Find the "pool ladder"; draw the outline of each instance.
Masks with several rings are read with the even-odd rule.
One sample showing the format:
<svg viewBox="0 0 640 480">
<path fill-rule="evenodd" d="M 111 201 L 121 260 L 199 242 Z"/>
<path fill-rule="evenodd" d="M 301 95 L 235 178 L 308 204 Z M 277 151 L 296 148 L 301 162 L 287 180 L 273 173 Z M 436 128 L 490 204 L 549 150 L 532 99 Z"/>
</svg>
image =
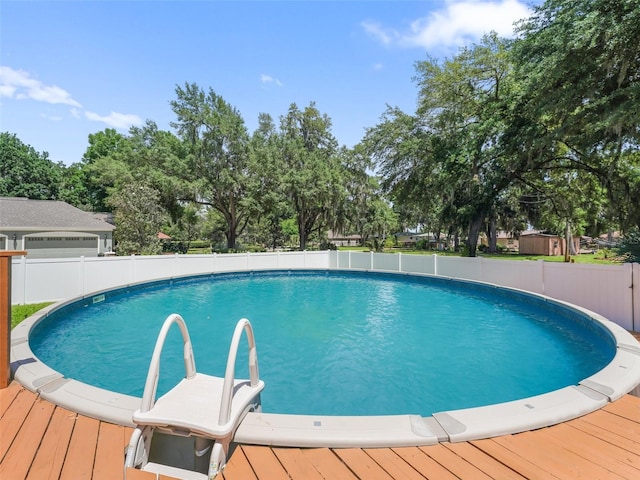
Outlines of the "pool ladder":
<svg viewBox="0 0 640 480">
<path fill-rule="evenodd" d="M 248 319 L 240 319 L 235 328 L 229 350 L 224 378 L 206 375 L 196 371 L 191 341 L 185 321 L 179 314 L 171 314 L 165 321 L 160 331 L 152 356 L 140 408 L 133 413 L 132 421 L 136 426 L 127 448 L 125 462 L 125 478 L 128 469 L 134 468 L 187 480 L 202 480 L 214 478 L 225 465 L 230 444 L 237 428 L 247 413 L 251 411 L 261 411 L 260 393 L 264 388 L 264 382 L 259 379 L 257 354 L 253 330 Z M 167 334 L 174 323 L 178 325 L 182 335 L 185 376 L 174 388 L 156 400 L 160 368 L 160 358 Z M 249 380 L 237 380 L 234 373 L 238 346 L 243 332 L 246 333 L 249 351 Z"/>
</svg>

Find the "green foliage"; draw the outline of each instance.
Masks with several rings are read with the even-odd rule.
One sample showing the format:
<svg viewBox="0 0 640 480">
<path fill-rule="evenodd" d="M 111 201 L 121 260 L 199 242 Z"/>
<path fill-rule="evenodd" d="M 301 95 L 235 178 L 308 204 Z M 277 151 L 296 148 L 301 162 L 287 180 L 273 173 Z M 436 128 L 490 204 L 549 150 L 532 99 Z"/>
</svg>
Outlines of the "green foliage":
<svg viewBox="0 0 640 480">
<path fill-rule="evenodd" d="M 186 168 L 182 172 L 191 194 L 190 200 L 213 208 L 219 212 L 226 224 L 225 234 L 227 241 L 227 248 L 235 249 L 238 235 L 242 233 L 254 213 L 258 211 L 254 193 L 258 185 L 256 169 L 249 151 L 249 136 L 239 111 L 228 103 L 211 89 L 206 93 L 194 83 L 175 88 L 177 99 L 171 102 L 171 106 L 178 119 L 172 124 L 187 147 L 188 156 Z"/>
<path fill-rule="evenodd" d="M 312 234 L 321 235 L 338 222 L 337 216 L 345 196 L 345 187 L 344 168 L 337 150 L 337 143 L 331 132 L 331 119 L 325 114 L 321 114 L 313 102 L 302 111 L 295 104 L 291 104 L 288 113 L 280 119 L 279 145 L 279 154 L 275 159 L 280 171 L 280 184 L 282 191 L 291 204 L 296 214 L 300 249 L 304 251 Z"/>
<path fill-rule="evenodd" d="M 625 234 L 620 245 L 617 249 L 617 254 L 620 261 L 632 263 L 640 263 L 640 229 L 634 228 Z"/>
<path fill-rule="evenodd" d="M 52 200 L 57 198 L 61 175 L 61 167 L 50 161 L 46 152 L 39 153 L 32 147 L 23 143 L 13 134 L 3 131 L 0 135 L 0 196 L 25 197 L 38 200 Z"/>
<path fill-rule="evenodd" d="M 116 254 L 121 255 L 139 254 L 146 255 L 154 255 L 162 252 L 162 245 L 157 235 L 166 219 L 166 212 L 159 204 L 159 193 L 144 183 L 130 183 L 109 198 L 110 206 L 114 207 L 116 227 L 114 234 L 116 242 Z"/>
</svg>

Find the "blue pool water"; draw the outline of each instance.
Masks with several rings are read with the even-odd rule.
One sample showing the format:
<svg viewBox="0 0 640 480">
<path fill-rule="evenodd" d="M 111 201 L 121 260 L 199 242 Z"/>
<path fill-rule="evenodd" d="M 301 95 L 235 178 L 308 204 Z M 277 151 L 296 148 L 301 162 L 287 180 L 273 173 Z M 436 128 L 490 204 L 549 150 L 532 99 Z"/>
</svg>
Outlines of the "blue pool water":
<svg viewBox="0 0 640 480">
<path fill-rule="evenodd" d="M 192 338 L 197 370 L 223 377 L 231 335 L 238 319 L 245 317 L 251 321 L 256 337 L 261 378 L 267 383 L 261 401 L 264 412 L 341 415 L 419 414 L 426 416 L 438 411 L 465 408 L 519 399 L 572 385 L 598 371 L 612 360 L 616 348 L 605 330 L 557 307 L 544 307 L 547 302 L 493 288 L 423 277 L 315 271 L 241 274 L 221 274 L 185 281 L 175 281 L 107 294 L 105 300 L 94 304 L 90 298 L 54 313 L 35 328 L 29 344 L 38 358 L 67 377 L 124 394 L 141 396 L 150 359 L 160 327 L 169 313 L 180 313 L 186 321 Z M 170 389 L 184 374 L 180 335 L 174 326 L 163 354 L 159 392 Z M 235 376 L 247 378 L 246 337 L 242 338 Z"/>
</svg>

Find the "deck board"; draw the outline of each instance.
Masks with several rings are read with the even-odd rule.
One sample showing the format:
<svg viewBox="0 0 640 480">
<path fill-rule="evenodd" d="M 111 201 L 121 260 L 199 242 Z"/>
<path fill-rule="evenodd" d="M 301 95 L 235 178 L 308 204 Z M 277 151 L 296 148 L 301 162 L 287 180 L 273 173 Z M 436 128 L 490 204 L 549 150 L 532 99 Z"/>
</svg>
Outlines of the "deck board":
<svg viewBox="0 0 640 480">
<path fill-rule="evenodd" d="M 385 448 L 373 448 L 363 450 L 391 476 L 397 480 L 419 480 L 425 478 L 417 470 L 391 449 Z"/>
<path fill-rule="evenodd" d="M 27 476 L 27 480 L 51 480 L 58 479 L 62 470 L 74 424 L 75 424 L 76 414 L 62 408 L 57 407 L 53 413 L 41 442 L 36 456 L 30 468 Z"/>
<path fill-rule="evenodd" d="M 255 473 L 258 478 L 266 478 L 274 480 L 289 480 L 290 478 L 274 453 L 272 449 L 259 446 L 243 446 L 242 449 L 251 465 Z"/>
<path fill-rule="evenodd" d="M 100 422 L 97 420 L 82 416 L 78 416 L 76 420 L 70 440 L 68 452 L 65 461 L 60 478 L 62 480 L 78 480 L 91 479 L 93 474 L 93 468 L 96 451 L 98 434 Z M 124 457 L 122 456 L 122 464 L 124 467 Z"/>
<path fill-rule="evenodd" d="M 595 479 L 634 480 L 640 477 L 640 398 L 628 395 L 600 410 L 562 424 L 533 431 L 470 442 L 448 443 L 425 447 L 332 449 L 326 448 L 293 448 L 239 445 L 233 449 L 220 480 L 316 480 L 337 478 L 347 480 L 395 480 L 514 479 Z M 95 420 L 53 405 L 14 383 L 0 391 L 0 478 L 10 480 L 56 480 L 67 479 L 124 480 L 124 453 L 133 429 Z M 126 480 L 157 480 L 156 475 L 134 470 Z"/>
<path fill-rule="evenodd" d="M 442 444 L 424 447 L 418 447 L 425 453 L 454 474 L 457 477 L 461 479 L 478 480 L 491 480 L 491 478 L 474 465 L 470 463 L 465 459 L 460 457 L 443 445 Z"/>
<path fill-rule="evenodd" d="M 23 389 L 16 396 L 8 406 L 6 413 L 0 420 L 0 431 L 3 435 L 0 435 L 0 461 L 3 461 L 6 454 L 17 435 L 21 427 L 37 398 L 35 394 Z"/>
<path fill-rule="evenodd" d="M 272 448 L 274 453 L 286 471 L 288 475 L 294 478 L 302 478 L 310 480 L 323 480 L 322 475 L 318 472 L 313 464 L 302 452 L 301 448 Z"/>
<path fill-rule="evenodd" d="M 30 410 L 28 415 L 17 434 L 0 466 L 0 478 L 25 478 L 36 455 L 39 445 L 40 440 L 44 434 L 55 406 L 42 400 L 37 400 Z"/>
<path fill-rule="evenodd" d="M 558 478 L 553 472 L 548 471 L 521 455 L 516 451 L 511 450 L 494 439 L 486 439 L 469 442 L 474 446 L 504 465 L 520 474 L 526 478 L 532 480 L 544 480 Z"/>
<path fill-rule="evenodd" d="M 336 454 L 354 473 L 359 478 L 364 478 L 372 480 L 394 480 L 384 469 L 360 448 L 350 448 L 348 449 L 338 449 L 334 450 Z"/>
<path fill-rule="evenodd" d="M 248 460 L 241 447 L 238 446 L 231 452 L 230 457 L 225 468 L 223 470 L 223 476 L 225 480 L 234 478 L 238 479 L 253 480 L 258 480 Z"/>
<path fill-rule="evenodd" d="M 422 475 L 430 480 L 458 480 L 456 476 L 425 453 L 420 449 L 416 447 L 399 447 L 392 449 L 395 453 Z"/>
<path fill-rule="evenodd" d="M 499 478 L 503 480 L 523 480 L 525 477 L 479 449 L 467 442 L 460 442 L 454 443 L 443 444 L 447 448 L 463 459 L 474 465 L 491 478 Z"/>
</svg>

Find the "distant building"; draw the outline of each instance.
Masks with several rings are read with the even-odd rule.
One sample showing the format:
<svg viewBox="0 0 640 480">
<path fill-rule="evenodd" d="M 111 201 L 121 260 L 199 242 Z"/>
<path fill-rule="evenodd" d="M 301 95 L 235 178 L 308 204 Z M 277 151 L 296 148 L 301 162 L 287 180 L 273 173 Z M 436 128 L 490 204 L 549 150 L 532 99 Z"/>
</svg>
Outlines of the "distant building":
<svg viewBox="0 0 640 480">
<path fill-rule="evenodd" d="M 27 250 L 29 258 L 88 257 L 111 253 L 113 249 L 113 232 L 115 226 L 103 220 L 104 215 L 88 213 L 61 201 L 33 200 L 24 198 L 0 197 L 0 250 Z"/>
<path fill-rule="evenodd" d="M 360 246 L 362 243 L 362 237 L 357 234 L 347 235 L 331 231 L 329 231 L 327 240 L 331 243 L 338 247 L 343 246 Z"/>
<path fill-rule="evenodd" d="M 566 250 L 566 239 L 557 235 L 553 235 L 540 233 L 528 233 L 524 232 L 520 235 L 519 242 L 519 253 L 522 255 L 538 255 L 555 256 L 564 255 Z M 580 237 L 573 237 L 574 248 L 576 252 L 580 252 Z"/>
</svg>

